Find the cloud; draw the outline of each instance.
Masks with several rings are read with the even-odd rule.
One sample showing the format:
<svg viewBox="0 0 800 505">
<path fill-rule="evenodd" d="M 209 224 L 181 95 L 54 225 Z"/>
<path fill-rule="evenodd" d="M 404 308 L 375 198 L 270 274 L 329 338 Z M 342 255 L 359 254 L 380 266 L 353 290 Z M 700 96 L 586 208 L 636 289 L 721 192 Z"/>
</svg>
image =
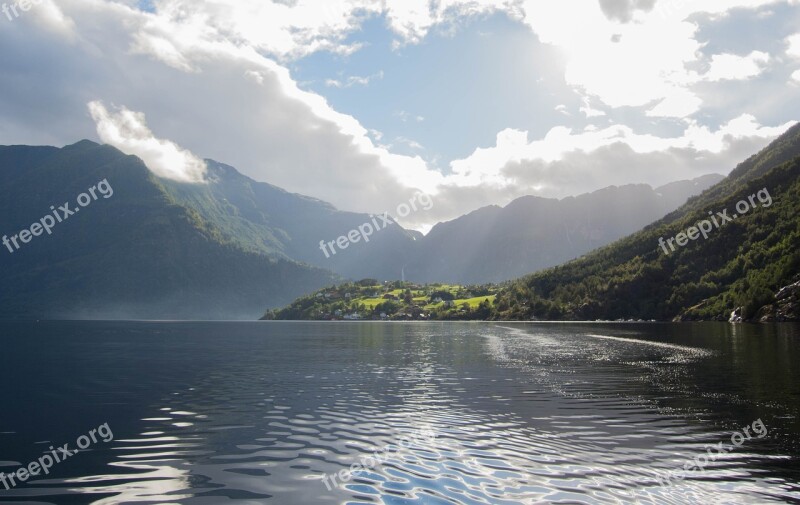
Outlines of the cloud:
<svg viewBox="0 0 800 505">
<path fill-rule="evenodd" d="M 776 0 L 720 0 L 664 1 L 655 3 L 637 0 L 608 0 L 593 2 L 582 0 L 562 0 L 558 2 L 542 2 L 538 0 L 523 0 L 522 7 L 525 13 L 524 21 L 543 43 L 554 45 L 562 49 L 566 59 L 565 82 L 583 93 L 596 97 L 611 108 L 630 107 L 646 107 L 650 116 L 682 117 L 696 113 L 704 102 L 693 86 L 702 80 L 691 67 L 703 61 L 703 43 L 697 40 L 698 25 L 696 15 L 723 16 L 737 8 L 755 8 L 780 2 Z M 735 71 L 724 66 L 730 61 L 724 58 L 717 61 L 714 77 L 722 78 Z M 759 60 L 749 60 L 747 70 L 752 72 L 752 65 L 759 65 Z"/>
<path fill-rule="evenodd" d="M 147 126 L 144 114 L 132 111 L 124 107 L 118 107 L 116 113 L 109 112 L 100 101 L 88 102 L 88 108 L 97 125 L 97 133 L 102 141 L 119 149 L 127 154 L 135 155 L 142 159 L 148 168 L 157 176 L 182 182 L 198 183 L 203 182 L 207 167 L 204 161 L 170 141 L 156 138 Z"/>
<path fill-rule="evenodd" d="M 712 56 L 711 65 L 709 71 L 703 76 L 703 80 L 714 82 L 724 80 L 743 80 L 757 76 L 761 73 L 770 59 L 769 55 L 763 52 L 758 51 L 754 51 L 746 56 L 739 56 L 731 54 L 721 54 Z"/>
<path fill-rule="evenodd" d="M 150 33 L 139 32 L 133 35 L 133 42 L 130 49 L 132 54 L 138 54 L 147 55 L 176 69 L 188 72 L 196 72 L 197 70 L 177 48 L 175 44 L 166 38 Z"/>
<path fill-rule="evenodd" d="M 787 37 L 786 42 L 788 46 L 787 51 L 788 55 L 796 58 L 800 58 L 800 33 Z"/>
<path fill-rule="evenodd" d="M 615 126 L 576 133 L 565 127 L 552 128 L 544 138 L 531 141 L 528 132 L 510 129 L 498 133 L 495 147 L 477 149 L 468 157 L 451 163 L 452 175 L 447 182 L 458 187 L 525 187 L 550 196 L 566 196 L 574 193 L 576 187 L 588 191 L 614 184 L 622 184 L 634 181 L 658 184 L 711 172 L 730 170 L 742 159 L 763 146 L 795 123 L 789 123 L 773 128 L 760 126 L 753 116 L 743 115 L 714 130 L 695 124 L 688 126 L 681 136 L 669 138 L 637 133 L 625 126 Z"/>
<path fill-rule="evenodd" d="M 403 122 L 407 122 L 411 120 L 420 123 L 425 121 L 424 117 L 420 115 L 415 115 L 410 113 L 406 111 L 401 110 L 393 113 L 393 116 L 399 118 Z"/>
<path fill-rule="evenodd" d="M 579 109 L 581 113 L 585 114 L 586 118 L 590 118 L 606 116 L 605 112 L 600 110 L 594 109 L 591 104 L 591 101 L 589 97 L 583 97 L 582 100 L 583 105 Z"/>
<path fill-rule="evenodd" d="M 413 150 L 424 150 L 425 148 L 420 143 L 416 141 L 402 136 L 400 136 L 395 139 L 396 143 L 404 145 Z"/>
<path fill-rule="evenodd" d="M 244 43 L 281 59 L 294 59 L 322 50 L 348 54 L 360 48 L 359 44 L 349 44 L 344 41 L 348 33 L 357 30 L 361 17 L 380 12 L 380 7 L 366 0 L 331 0 L 321 3 L 310 0 L 300 0 L 293 2 L 262 2 L 231 0 L 208 0 L 189 4 L 181 0 L 161 0 L 156 4 L 158 17 L 170 25 L 186 27 L 196 35 L 204 38 L 219 37 L 235 42 Z"/>
<path fill-rule="evenodd" d="M 700 44 L 693 38 L 697 27 L 689 23 L 653 21 L 620 25 L 609 20 L 598 3 L 581 0 L 564 0 L 556 3 L 527 0 L 524 4 L 526 15 L 525 21 L 543 42 L 560 47 L 565 52 L 566 62 L 565 81 L 570 85 L 598 98 L 610 107 L 643 106 L 670 96 L 679 88 L 687 84 L 686 64 L 696 59 Z"/>
<path fill-rule="evenodd" d="M 350 76 L 344 81 L 332 79 L 327 79 L 325 83 L 327 87 L 348 88 L 358 85 L 359 86 L 368 86 L 373 79 L 383 79 L 384 75 L 384 71 L 381 71 L 372 75 L 364 77 L 358 76 Z"/>
<path fill-rule="evenodd" d="M 55 2 L 54 0 L 40 0 L 25 16 L 30 17 L 38 26 L 59 35 L 68 42 L 73 43 L 78 39 L 78 36 L 74 22 L 69 18 Z"/>
<path fill-rule="evenodd" d="M 432 28 L 438 25 L 455 24 L 460 19 L 497 12 L 503 12 L 513 19 L 521 19 L 524 15 L 519 5 L 520 0 L 441 0 L 434 2 L 427 0 L 384 0 L 386 7 L 385 13 L 389 26 L 400 38 L 395 45 L 396 48 L 406 44 L 418 43 L 422 41 Z"/>
<path fill-rule="evenodd" d="M 572 195 L 577 187 L 579 192 L 590 192 L 612 185 L 624 185 L 634 183 L 646 183 L 655 187 L 677 180 L 694 178 L 711 173 L 726 172 L 765 144 L 756 138 L 731 139 L 726 149 L 718 153 L 702 151 L 692 147 L 673 147 L 663 151 L 637 152 L 629 145 L 623 142 L 608 144 L 590 152 L 575 150 L 556 160 L 526 159 L 511 161 L 502 169 L 502 173 L 520 185 L 541 188 L 538 195 L 564 197 Z"/>
<path fill-rule="evenodd" d="M 653 107 L 645 112 L 648 117 L 677 118 L 685 118 L 692 115 L 701 108 L 702 100 L 693 92 L 687 89 L 679 88 L 675 88 L 670 94 Z"/>
<path fill-rule="evenodd" d="M 795 81 L 800 83 L 800 70 L 796 70 L 792 75 L 792 79 Z"/>
<path fill-rule="evenodd" d="M 184 0 L 161 0 L 156 4 L 158 15 L 169 23 L 187 26 L 198 35 L 213 35 L 236 42 L 245 43 L 280 60 L 293 60 L 320 51 L 328 51 L 345 55 L 351 54 L 361 48 L 361 43 L 348 42 L 348 36 L 358 31 L 364 20 L 383 15 L 389 27 L 398 38 L 396 46 L 420 42 L 434 26 L 450 22 L 462 17 L 497 11 L 516 13 L 517 0 L 443 0 L 434 3 L 427 0 L 385 0 L 381 2 L 370 0 L 303 0 L 285 1 L 209 0 L 189 3 Z"/>
<path fill-rule="evenodd" d="M 230 163 L 253 178 L 325 200 L 345 210 L 373 212 L 407 201 L 417 188 L 436 196 L 434 213 L 410 216 L 403 224 L 424 226 L 422 219 L 450 219 L 486 204 L 503 204 L 521 195 L 564 196 L 614 183 L 667 182 L 705 171 L 722 172 L 764 145 L 784 127 L 764 128 L 750 115 L 709 130 L 692 117 L 680 123 L 685 130 L 671 138 L 652 121 L 606 127 L 586 125 L 583 117 L 557 116 L 574 127 L 559 126 L 536 136 L 520 127 L 500 130 L 493 146 L 478 149 L 461 159 L 441 161 L 444 171 L 420 156 L 397 153 L 381 143 L 382 134 L 366 128 L 356 117 L 339 112 L 321 95 L 305 90 L 293 78 L 291 60 L 319 51 L 352 52 L 362 47 L 352 37 L 366 20 L 381 15 L 402 45 L 417 42 L 435 27 L 469 17 L 502 10 L 532 29 L 543 42 L 561 47 L 568 69 L 550 109 L 560 102 L 590 118 L 605 112 L 609 121 L 636 121 L 636 109 L 619 115 L 614 107 L 640 107 L 639 115 L 687 117 L 704 105 L 695 85 L 712 86 L 695 71 L 710 62 L 700 51 L 696 23 L 684 21 L 697 11 L 726 12 L 704 0 L 689 3 L 665 16 L 634 1 L 630 21 L 622 24 L 609 17 L 598 2 L 567 0 L 563 2 L 474 0 L 443 0 L 436 2 L 349 0 L 274 2 L 242 0 L 158 1 L 156 13 L 142 12 L 125 3 L 94 0 L 59 0 L 60 23 L 48 26 L 26 17 L 0 29 L 0 46 L 20 49 L 0 52 L 4 70 L 0 76 L 0 134 L 7 142 L 61 145 L 95 135 L 127 152 L 141 155 L 153 171 L 167 172 L 175 168 L 164 161 L 171 156 L 181 160 L 171 175 L 192 178 L 194 154 Z M 400 120 L 422 123 L 427 110 L 397 113 Z M 95 121 L 83 120 L 88 102 Z M 103 104 L 125 104 L 127 108 L 108 110 Z M 429 140 L 411 136 L 433 151 Z M 726 111 L 720 123 L 739 114 Z M 576 90 L 581 102 L 570 101 Z M 398 135 L 387 128 L 387 139 Z M 749 3 L 736 0 L 725 5 Z"/>
<path fill-rule="evenodd" d="M 762 74 L 770 60 L 770 56 L 766 52 L 754 51 L 748 55 L 742 56 L 731 54 L 716 54 L 711 57 L 708 71 L 701 75 L 695 72 L 687 72 L 684 77 L 684 84 L 680 86 L 674 86 L 667 95 L 654 106 L 646 111 L 646 115 L 650 117 L 679 118 L 689 117 L 702 108 L 703 100 L 690 86 L 702 82 L 718 82 L 723 81 L 746 80 Z"/>
<path fill-rule="evenodd" d="M 625 23 L 631 21 L 636 10 L 650 11 L 655 4 L 655 0 L 599 0 L 603 12 L 609 19 L 619 21 Z"/>
</svg>

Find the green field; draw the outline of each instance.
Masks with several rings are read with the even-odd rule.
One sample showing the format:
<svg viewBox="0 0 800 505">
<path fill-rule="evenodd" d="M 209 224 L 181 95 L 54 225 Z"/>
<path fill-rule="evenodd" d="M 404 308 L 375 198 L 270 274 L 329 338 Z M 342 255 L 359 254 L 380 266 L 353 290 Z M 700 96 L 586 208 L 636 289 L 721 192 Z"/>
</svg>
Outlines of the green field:
<svg viewBox="0 0 800 505">
<path fill-rule="evenodd" d="M 483 313 L 488 309 L 479 307 L 487 299 L 493 305 L 497 291 L 494 285 L 490 288 L 475 286 L 470 287 L 445 284 L 419 285 L 399 282 L 367 285 L 362 281 L 326 288 L 312 295 L 298 299 L 289 307 L 271 314 L 271 317 L 303 319 L 342 317 L 349 314 L 358 313 L 362 318 L 399 317 L 407 317 L 411 313 L 417 318 L 456 316 L 476 311 Z M 447 293 L 454 298 L 450 307 L 447 302 L 431 303 L 431 299 L 435 297 L 448 298 Z M 389 294 L 397 299 L 384 299 Z M 480 292 L 487 293 L 482 296 L 474 296 Z M 411 301 L 406 301 L 409 293 Z M 465 303 L 469 310 L 464 310 Z"/>
<path fill-rule="evenodd" d="M 465 303 L 469 304 L 470 309 L 476 309 L 483 301 L 488 299 L 491 304 L 495 302 L 496 295 L 487 295 L 485 296 L 476 297 L 465 299 L 458 299 L 454 300 L 455 308 L 460 308 Z M 428 296 L 417 296 L 419 293 L 412 292 L 413 302 L 426 310 L 430 310 L 444 306 L 445 302 L 435 303 L 428 303 Z M 376 306 L 386 301 L 384 298 L 353 298 L 352 302 L 356 304 L 366 306 L 369 310 L 373 310 Z M 403 294 L 403 290 L 395 290 L 390 293 L 402 299 Z M 458 291 L 457 287 L 450 292 L 454 294 Z"/>
</svg>

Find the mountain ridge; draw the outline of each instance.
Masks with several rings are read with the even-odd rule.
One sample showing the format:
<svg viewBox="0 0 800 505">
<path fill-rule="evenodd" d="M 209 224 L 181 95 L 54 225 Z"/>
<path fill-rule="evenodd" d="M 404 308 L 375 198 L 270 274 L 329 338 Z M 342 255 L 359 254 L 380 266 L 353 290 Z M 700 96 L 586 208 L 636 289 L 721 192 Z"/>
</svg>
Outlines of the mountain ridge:
<svg viewBox="0 0 800 505">
<path fill-rule="evenodd" d="M 83 142 L 59 149 L 20 146 L 0 150 L 0 220 L 4 234 L 26 229 L 47 213 L 50 206 L 66 201 L 72 207 L 77 196 L 104 179 L 114 191 L 112 197 L 91 203 L 83 212 L 57 224 L 50 235 L 41 235 L 13 253 L 0 253 L 0 268 L 6 281 L 0 287 L 0 316 L 5 318 L 198 319 L 254 319 L 268 306 L 280 305 L 303 293 L 338 280 L 336 276 L 322 270 L 249 252 L 224 239 L 213 226 L 192 210 L 176 204 L 139 158 L 127 155 L 109 146 Z"/>
<path fill-rule="evenodd" d="M 654 189 L 645 183 L 606 187 L 590 193 L 558 199 L 524 195 L 505 206 L 486 206 L 454 220 L 436 224 L 421 243 L 417 260 L 410 263 L 407 270 L 410 279 L 425 283 L 442 282 L 457 284 L 479 284 L 503 282 L 565 262 L 634 232 L 675 209 L 692 195 L 722 180 L 724 176 L 712 174 L 688 181 L 678 181 Z M 468 248 L 470 239 L 476 244 Z"/>
<path fill-rule="evenodd" d="M 579 259 L 517 280 L 498 295 L 493 317 L 497 319 L 520 319 L 543 318 L 565 320 L 620 319 L 697 320 L 727 320 L 738 311 L 738 319 L 791 318 L 800 300 L 785 303 L 780 315 L 776 294 L 796 282 L 800 273 L 800 223 L 796 210 L 800 205 L 800 124 L 794 126 L 767 147 L 738 165 L 727 178 L 661 219 L 614 243 L 600 248 Z M 741 216 L 708 236 L 667 255 L 659 249 L 659 239 L 674 237 L 717 212 L 734 209 L 739 202 L 746 201 L 760 191 L 767 191 L 774 203 Z"/>
<path fill-rule="evenodd" d="M 368 221 L 369 215 L 339 210 L 326 202 L 251 179 L 229 165 L 207 159 L 207 184 L 189 184 L 156 177 L 140 158 L 88 139 L 60 148 L 45 146 L 0 146 L 1 222 L 5 234 L 28 227 L 51 205 L 72 198 L 106 178 L 116 192 L 101 211 L 89 210 L 53 231 L 55 237 L 38 238 L 19 255 L 4 254 L 0 267 L 9 271 L 10 282 L 0 292 L 0 317 L 119 318 L 256 318 L 267 308 L 287 303 L 298 296 L 346 278 L 398 278 L 404 271 L 411 280 L 432 257 L 454 263 L 457 256 L 469 259 L 459 267 L 468 270 L 484 262 L 482 244 L 476 242 L 474 219 L 487 219 L 484 230 L 506 230 L 506 250 L 526 250 L 524 234 L 543 235 L 544 231 L 529 230 L 537 221 L 525 217 L 526 205 L 545 206 L 573 205 L 604 195 L 618 202 L 634 201 L 622 196 L 638 194 L 638 201 L 646 201 L 651 213 L 664 210 L 652 205 L 654 190 L 647 185 L 631 185 L 560 200 L 524 197 L 504 207 L 489 206 L 433 228 L 433 237 L 453 226 L 469 231 L 464 241 L 453 240 L 444 233 L 444 250 L 428 237 L 395 224 L 375 234 L 369 244 L 352 244 L 345 253 L 325 258 L 319 247 L 320 240 L 334 239 Z M 573 250 L 553 252 L 548 261 L 560 262 L 563 256 L 588 249 L 592 241 Z M 681 181 L 670 191 L 678 197 L 697 181 Z M 632 206 L 619 212 L 623 217 L 648 215 Z M 521 215 L 503 215 L 520 208 Z M 612 222 L 610 234 L 620 232 Z M 609 240 L 604 234 L 591 240 Z M 505 267 L 516 262 L 507 257 Z M 18 195 L 34 195 L 22 200 Z M 452 254 L 446 247 L 457 247 Z"/>
</svg>

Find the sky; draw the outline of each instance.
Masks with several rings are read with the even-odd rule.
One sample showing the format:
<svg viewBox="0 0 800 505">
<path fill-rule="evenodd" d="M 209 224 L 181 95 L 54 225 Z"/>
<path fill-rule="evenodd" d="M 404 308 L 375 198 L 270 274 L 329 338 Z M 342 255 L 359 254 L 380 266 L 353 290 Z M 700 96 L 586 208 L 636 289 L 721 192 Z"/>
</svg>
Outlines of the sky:
<svg viewBox="0 0 800 505">
<path fill-rule="evenodd" d="M 341 210 L 390 214 L 419 190 L 432 195 L 433 208 L 400 219 L 401 225 L 420 230 L 488 205 L 504 205 L 523 195 L 563 198 L 615 185 L 643 183 L 655 186 L 712 173 L 724 174 L 793 125 L 800 110 L 800 0 L 380 0 L 38 0 L 28 7 L 6 0 L 0 19 L 0 144 L 67 145 L 88 137 L 141 157 L 155 174 L 195 184 L 205 183 L 205 157 L 230 164 L 249 177 L 330 202 Z"/>
</svg>

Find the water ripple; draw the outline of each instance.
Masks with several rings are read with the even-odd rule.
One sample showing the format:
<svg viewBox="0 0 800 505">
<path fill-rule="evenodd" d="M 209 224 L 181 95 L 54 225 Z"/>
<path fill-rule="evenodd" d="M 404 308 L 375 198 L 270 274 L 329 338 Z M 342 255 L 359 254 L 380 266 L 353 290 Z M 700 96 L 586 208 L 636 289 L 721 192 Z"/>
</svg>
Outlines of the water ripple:
<svg viewBox="0 0 800 505">
<path fill-rule="evenodd" d="M 710 464 L 704 472 L 663 487 L 658 477 L 679 470 L 708 446 L 727 439 L 731 432 L 709 421 L 715 401 L 746 405 L 753 420 L 765 412 L 733 391 L 705 391 L 692 381 L 696 367 L 720 356 L 714 348 L 643 339 L 635 331 L 576 327 L 536 329 L 510 325 L 252 325 L 236 337 L 224 336 L 226 326 L 197 327 L 169 359 L 177 371 L 162 393 L 135 407 L 134 430 L 119 434 L 112 445 L 86 453 L 87 469 L 74 469 L 78 475 L 40 480 L 0 496 L 0 501 L 59 502 L 82 498 L 98 504 L 127 503 L 431 504 L 650 503 L 764 503 L 800 500 L 799 483 L 776 469 L 797 464 L 796 454 L 787 454 L 770 439 L 754 440 Z M 190 373 L 188 367 L 203 356 L 212 356 L 200 373 Z M 168 325 L 158 339 L 181 339 L 184 334 Z M 796 412 L 782 409 L 784 422 L 794 422 Z M 16 453 L 0 466 L 13 468 Z M 266 338 L 261 331 L 279 331 Z M 695 408 L 700 398 L 706 410 Z M 123 392 L 125 382 L 113 385 Z"/>
</svg>

